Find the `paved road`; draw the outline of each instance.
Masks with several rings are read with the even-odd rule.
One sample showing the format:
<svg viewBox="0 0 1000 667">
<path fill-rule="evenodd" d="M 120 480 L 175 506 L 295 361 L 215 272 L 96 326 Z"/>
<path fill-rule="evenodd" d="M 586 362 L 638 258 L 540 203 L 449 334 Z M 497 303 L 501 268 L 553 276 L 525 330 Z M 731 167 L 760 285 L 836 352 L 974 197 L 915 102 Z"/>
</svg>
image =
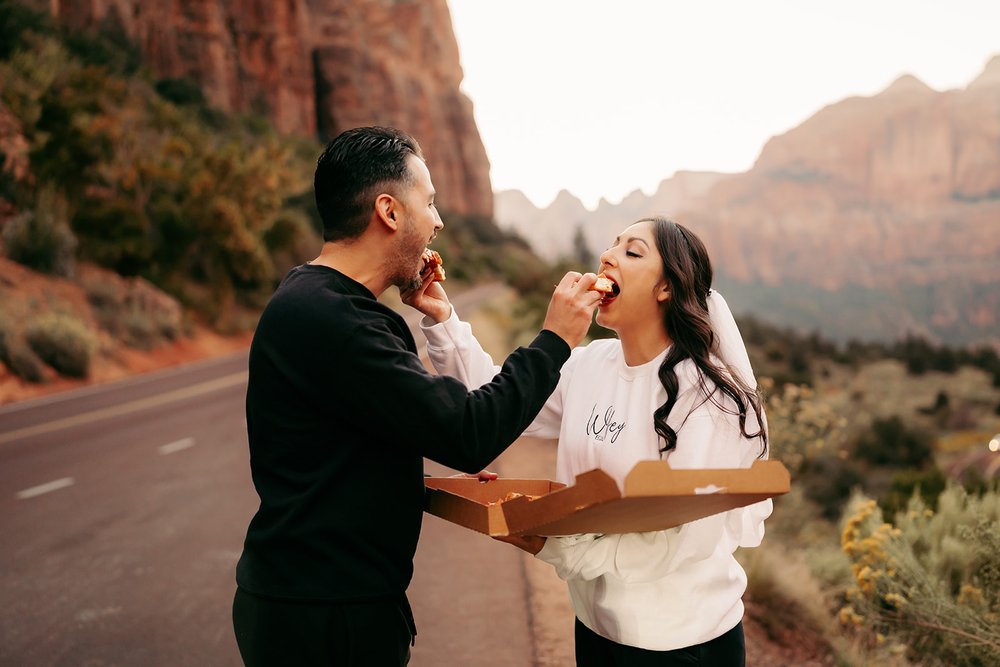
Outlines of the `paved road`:
<svg viewBox="0 0 1000 667">
<path fill-rule="evenodd" d="M 0 600 L 0 665 L 239 665 L 230 622 L 233 574 L 247 523 L 257 504 L 249 476 L 243 408 L 246 374 L 245 353 L 106 385 L 0 408 Z M 522 560 L 514 550 L 427 516 L 410 593 L 420 632 L 411 665 L 531 665 L 534 653 Z M 483 292 L 473 292 L 466 303 L 482 298 Z M 430 463 L 433 474 L 447 472 Z"/>
<path fill-rule="evenodd" d="M 0 585 L 5 603 L 0 609 L 0 663 L 17 665 L 238 665 L 232 633 L 225 624 L 233 588 L 232 573 L 247 522 L 257 504 L 249 480 L 242 406 L 245 394 L 245 354 L 207 363 L 0 411 Z"/>
</svg>

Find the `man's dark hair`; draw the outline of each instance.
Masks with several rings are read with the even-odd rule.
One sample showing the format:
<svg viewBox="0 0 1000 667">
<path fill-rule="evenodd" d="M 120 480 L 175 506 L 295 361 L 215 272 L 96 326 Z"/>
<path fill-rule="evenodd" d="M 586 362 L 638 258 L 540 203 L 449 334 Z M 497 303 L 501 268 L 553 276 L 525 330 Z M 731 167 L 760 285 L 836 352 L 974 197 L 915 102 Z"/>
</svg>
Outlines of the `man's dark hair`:
<svg viewBox="0 0 1000 667">
<path fill-rule="evenodd" d="M 397 193 L 396 186 L 411 182 L 412 177 L 406 160 L 411 154 L 424 159 L 417 141 L 400 130 L 386 127 L 363 127 L 345 131 L 331 141 L 318 159 L 314 180 L 316 202 L 324 228 L 324 240 L 329 241 L 356 238 L 364 232 L 369 222 L 374 198 L 383 192 Z"/>
</svg>

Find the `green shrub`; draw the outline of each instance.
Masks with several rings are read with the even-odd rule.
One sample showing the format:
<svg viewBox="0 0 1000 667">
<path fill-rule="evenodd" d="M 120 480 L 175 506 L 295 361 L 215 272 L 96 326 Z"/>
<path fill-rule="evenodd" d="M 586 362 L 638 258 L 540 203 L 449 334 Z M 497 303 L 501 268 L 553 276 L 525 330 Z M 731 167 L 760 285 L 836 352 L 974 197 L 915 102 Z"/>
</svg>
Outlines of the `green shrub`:
<svg viewBox="0 0 1000 667">
<path fill-rule="evenodd" d="M 100 327 L 133 348 L 149 350 L 166 340 L 174 340 L 183 333 L 182 311 L 179 305 L 164 295 L 157 295 L 144 281 L 133 279 L 129 281 L 110 280 L 103 276 L 86 273 L 81 281 Z"/>
<path fill-rule="evenodd" d="M 122 315 L 122 324 L 124 328 L 124 340 L 129 346 L 141 349 L 151 349 L 165 340 L 175 340 L 181 335 L 181 323 L 180 318 L 171 318 L 169 314 L 144 310 L 132 304 Z"/>
<path fill-rule="evenodd" d="M 936 466 L 926 470 L 907 469 L 893 474 L 889 490 L 880 500 L 879 504 L 885 516 L 892 516 L 905 509 L 911 497 L 918 493 L 929 508 L 936 510 L 938 497 L 944 491 L 946 484 L 946 478 L 943 472 Z"/>
<path fill-rule="evenodd" d="M 36 383 L 41 383 L 45 381 L 45 365 L 41 360 L 27 345 L 23 339 L 16 338 L 5 343 L 1 360 L 13 374 L 29 382 Z"/>
<path fill-rule="evenodd" d="M 823 517 L 830 520 L 836 520 L 841 514 L 845 503 L 855 488 L 862 486 L 865 478 L 854 462 L 834 456 L 819 456 L 809 460 L 803 467 L 799 482 L 805 484 L 805 496 L 821 508 Z"/>
<path fill-rule="evenodd" d="M 200 106 L 206 104 L 206 99 L 200 85 L 196 82 L 188 78 L 164 78 L 156 81 L 155 88 L 158 94 L 163 98 L 179 106 Z"/>
<path fill-rule="evenodd" d="M 79 252 L 81 259 L 87 259 L 127 276 L 137 275 L 150 264 L 154 250 L 148 222 L 134 205 L 121 199 L 105 200 L 88 199 L 84 201 L 73 217 L 72 227 L 79 240 Z"/>
<path fill-rule="evenodd" d="M 0 5 L 0 60 L 7 60 L 18 50 L 30 45 L 31 34 L 50 34 L 54 32 L 51 17 L 44 12 L 27 7 L 21 3 L 10 0 L 1 0 Z"/>
<path fill-rule="evenodd" d="M 4 319 L 0 317 L 0 361 L 15 375 L 29 382 L 39 383 L 44 380 L 44 364 L 31 350 L 21 337 L 17 335 Z"/>
<path fill-rule="evenodd" d="M 931 437 L 925 432 L 908 429 L 897 415 L 886 419 L 876 419 L 870 430 L 859 438 L 854 449 L 856 457 L 876 465 L 922 468 L 933 461 L 933 447 Z"/>
<path fill-rule="evenodd" d="M 788 384 L 778 385 L 772 379 L 764 377 L 760 382 L 760 390 L 767 400 L 766 405 L 769 428 L 769 448 L 771 457 L 782 461 L 795 478 L 809 460 L 821 457 L 842 456 L 841 449 L 845 436 L 846 420 L 827 403 L 821 400 L 812 389 L 804 385 Z"/>
<path fill-rule="evenodd" d="M 63 40 L 70 52 L 86 64 L 99 67 L 113 73 L 128 75 L 136 73 L 142 65 L 142 51 L 128 36 L 124 26 L 124 22 L 116 6 L 112 3 L 97 24 L 86 31 L 63 29 Z"/>
<path fill-rule="evenodd" d="M 95 335 L 89 328 L 73 316 L 57 313 L 49 313 L 40 316 L 28 323 L 25 332 L 25 337 L 32 350 L 44 361 L 61 374 L 72 377 L 84 378 L 88 375 L 97 344 Z"/>
<path fill-rule="evenodd" d="M 64 200 L 51 189 L 43 188 L 39 193 L 35 210 L 23 213 L 7 221 L 1 232 L 7 256 L 13 260 L 40 272 L 71 278 L 75 271 L 75 259 L 76 239 L 66 222 L 66 206 Z"/>
<path fill-rule="evenodd" d="M 12 169 L 6 168 L 7 158 L 7 154 L 2 150 L 0 150 L 0 201 L 12 202 L 16 206 L 20 199 L 20 190 Z"/>
</svg>

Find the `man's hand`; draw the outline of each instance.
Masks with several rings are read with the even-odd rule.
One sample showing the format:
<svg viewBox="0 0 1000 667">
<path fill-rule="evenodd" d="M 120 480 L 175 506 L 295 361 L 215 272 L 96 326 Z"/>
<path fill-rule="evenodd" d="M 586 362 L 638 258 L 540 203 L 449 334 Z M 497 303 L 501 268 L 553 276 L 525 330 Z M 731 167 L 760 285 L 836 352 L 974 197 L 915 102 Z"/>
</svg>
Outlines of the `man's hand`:
<svg viewBox="0 0 1000 667">
<path fill-rule="evenodd" d="M 443 287 L 439 282 L 435 282 L 433 270 L 426 266 L 421 274 L 422 282 L 417 288 L 410 290 L 400 290 L 401 299 L 404 303 L 413 307 L 438 323 L 446 321 L 451 315 L 452 307 Z"/>
<path fill-rule="evenodd" d="M 540 536 L 522 536 L 512 535 L 510 536 L 495 536 L 494 539 L 511 544 L 525 551 L 530 554 L 535 555 L 543 548 L 548 538 Z"/>
<path fill-rule="evenodd" d="M 587 332 L 592 319 L 594 309 L 600 301 L 603 295 L 590 289 L 596 281 L 596 275 L 592 273 L 581 274 L 576 272 L 568 272 L 556 287 L 549 305 L 543 327 L 558 335 L 572 348 L 580 344 Z"/>
</svg>

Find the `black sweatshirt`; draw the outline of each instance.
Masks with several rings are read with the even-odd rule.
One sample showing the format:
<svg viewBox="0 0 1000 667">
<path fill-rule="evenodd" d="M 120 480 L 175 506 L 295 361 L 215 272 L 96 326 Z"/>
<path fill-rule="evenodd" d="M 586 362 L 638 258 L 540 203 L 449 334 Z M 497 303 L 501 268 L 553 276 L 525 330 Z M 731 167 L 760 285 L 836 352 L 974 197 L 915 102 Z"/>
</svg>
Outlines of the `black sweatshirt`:
<svg viewBox="0 0 1000 667">
<path fill-rule="evenodd" d="M 459 380 L 430 374 L 420 362 L 412 336 L 401 316 L 382 304 L 362 285 L 327 266 L 303 265 L 289 272 L 263 311 L 251 345 L 246 406 L 251 472 L 261 505 L 250 523 L 236 574 L 239 587 L 267 597 L 338 601 L 388 599 L 402 596 L 410 580 L 423 509 L 423 456 L 465 472 L 477 472 L 489 464 L 529 425 L 557 384 L 561 367 L 571 353 L 567 344 L 552 332 L 542 331 L 529 347 L 513 351 L 494 381 L 471 393 Z"/>
</svg>

